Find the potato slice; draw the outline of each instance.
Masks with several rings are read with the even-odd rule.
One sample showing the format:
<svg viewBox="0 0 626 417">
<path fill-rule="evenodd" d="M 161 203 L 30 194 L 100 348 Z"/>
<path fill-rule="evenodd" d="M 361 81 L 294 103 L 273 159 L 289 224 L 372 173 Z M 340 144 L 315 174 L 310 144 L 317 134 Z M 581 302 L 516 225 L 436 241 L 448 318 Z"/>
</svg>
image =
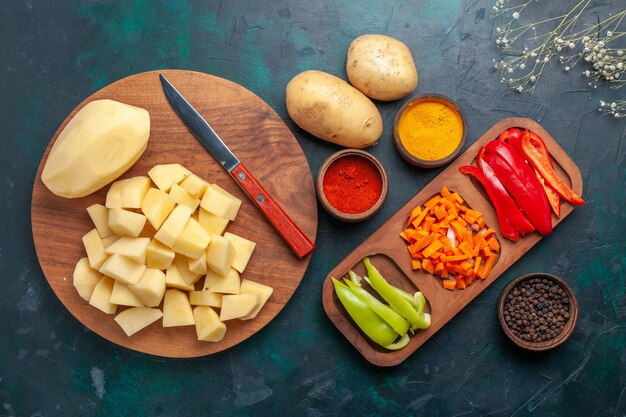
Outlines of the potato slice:
<svg viewBox="0 0 626 417">
<path fill-rule="evenodd" d="M 134 307 L 125 310 L 116 316 L 114 319 L 128 336 L 131 336 L 141 330 L 163 317 L 163 314 L 158 308 Z"/>
<path fill-rule="evenodd" d="M 177 205 L 157 232 L 155 238 L 170 248 L 174 245 L 176 241 L 182 232 L 184 227 L 194 211 L 190 208 L 183 205 Z"/>
<path fill-rule="evenodd" d="M 103 276 L 98 271 L 91 268 L 88 258 L 85 257 L 80 259 L 76 265 L 73 274 L 73 284 L 80 296 L 85 300 L 89 301 L 94 291 L 94 288 Z"/>
<path fill-rule="evenodd" d="M 90 265 L 93 269 L 99 269 L 103 264 L 107 258 L 104 245 L 96 228 L 92 230 L 83 236 L 82 239 L 89 261 Z"/>
<path fill-rule="evenodd" d="M 211 240 L 211 237 L 197 221 L 190 217 L 172 248 L 172 250 L 193 259 L 199 258 L 206 250 Z"/>
<path fill-rule="evenodd" d="M 123 255 L 132 260 L 141 264 L 146 264 L 146 257 L 147 249 L 150 243 L 150 238 L 141 238 L 121 237 L 116 242 L 104 249 L 107 254 L 118 254 Z"/>
<path fill-rule="evenodd" d="M 147 268 L 144 272 L 142 276 L 136 284 L 129 284 L 128 287 L 141 301 L 146 307 L 154 307 L 158 306 L 163 298 L 166 288 L 166 275 L 160 270 L 152 268 Z"/>
<path fill-rule="evenodd" d="M 180 186 L 188 192 L 197 198 L 201 199 L 209 185 L 208 183 L 196 175 L 192 173 L 180 183 Z"/>
<path fill-rule="evenodd" d="M 194 290 L 194 285 L 186 283 L 182 275 L 175 264 L 173 264 L 167 268 L 166 273 L 166 279 L 165 277 L 166 286 L 187 291 L 191 291 Z"/>
<path fill-rule="evenodd" d="M 110 298 L 113 288 L 115 281 L 111 278 L 104 275 L 96 285 L 90 299 L 89 304 L 107 314 L 114 314 L 117 309 L 117 305 L 110 302 Z"/>
<path fill-rule="evenodd" d="M 172 263 L 175 257 L 175 253 L 168 247 L 164 245 L 155 239 L 152 239 L 149 244 L 146 251 L 146 267 L 162 270 L 167 269 Z"/>
<path fill-rule="evenodd" d="M 224 232 L 230 220 L 217 216 L 205 210 L 201 207 L 198 212 L 198 221 L 207 232 L 207 233 L 212 234 L 222 235 Z"/>
<path fill-rule="evenodd" d="M 222 297 L 224 295 L 209 291 L 190 291 L 189 294 L 190 305 L 204 305 L 219 308 L 221 307 Z"/>
<path fill-rule="evenodd" d="M 154 167 L 147 173 L 161 191 L 168 192 L 173 184 L 178 184 L 184 180 L 191 172 L 179 164 L 162 164 L 154 166 Z"/>
<path fill-rule="evenodd" d="M 144 176 L 138 176 L 129 179 L 128 183 L 123 188 L 121 194 L 121 204 L 122 208 L 141 208 L 143 200 L 151 185 L 150 177 Z"/>
<path fill-rule="evenodd" d="M 222 298 L 222 303 L 219 317 L 221 321 L 231 320 L 249 315 L 256 307 L 259 301 L 259 294 L 238 294 L 236 295 L 224 295 Z"/>
<path fill-rule="evenodd" d="M 201 256 L 196 259 L 188 259 L 189 265 L 189 269 L 190 271 L 200 275 L 205 275 L 208 271 L 206 260 L 206 251 L 203 251 Z"/>
<path fill-rule="evenodd" d="M 109 209 L 108 225 L 118 236 L 138 237 L 144 228 L 146 222 L 146 218 L 144 215 L 130 211 L 121 209 Z"/>
<path fill-rule="evenodd" d="M 102 242 L 105 248 L 105 252 L 107 248 L 120 239 L 120 237 L 116 235 L 112 235 L 102 239 Z"/>
<path fill-rule="evenodd" d="M 193 310 L 196 326 L 196 331 L 198 340 L 213 342 L 218 342 L 223 339 L 226 332 L 226 325 L 220 321 L 219 317 L 215 311 L 209 306 L 198 306 Z"/>
<path fill-rule="evenodd" d="M 110 298 L 110 302 L 114 304 L 135 307 L 143 307 L 144 305 L 142 301 L 129 289 L 127 285 L 119 281 L 115 281 Z"/>
<path fill-rule="evenodd" d="M 163 327 L 171 327 L 191 325 L 195 324 L 194 318 L 187 294 L 177 289 L 170 289 L 165 292 L 163 308 Z"/>
<path fill-rule="evenodd" d="M 108 209 L 101 204 L 95 204 L 88 207 L 87 211 L 99 234 L 101 238 L 105 238 L 115 234 L 113 231 L 108 225 Z"/>
<path fill-rule="evenodd" d="M 122 209 L 121 199 L 122 191 L 125 186 L 129 183 L 130 179 L 122 179 L 124 180 L 119 180 L 112 183 L 107 193 L 105 204 L 106 208 L 113 209 Z"/>
<path fill-rule="evenodd" d="M 201 205 L 205 210 L 213 214 L 227 219 L 233 221 L 236 217 L 242 202 L 237 198 L 216 184 L 210 184 L 204 194 Z"/>
<path fill-rule="evenodd" d="M 231 242 L 227 239 L 225 237 L 213 234 L 209 245 L 207 249 L 207 265 L 209 269 L 220 275 L 225 276 L 230 268 L 235 257 L 235 250 Z"/>
<path fill-rule="evenodd" d="M 143 274 L 146 268 L 145 265 L 138 263 L 119 254 L 112 254 L 99 269 L 100 272 L 107 276 L 128 284 L 133 284 L 137 283 Z"/>
<path fill-rule="evenodd" d="M 205 278 L 203 290 L 208 291 L 226 294 L 239 294 L 240 290 L 240 277 L 237 271 L 232 268 L 231 267 L 225 277 L 210 270 L 207 273 Z"/>
<path fill-rule="evenodd" d="M 259 301 L 254 309 L 248 314 L 239 318 L 242 320 L 247 320 L 255 318 L 273 293 L 273 288 L 271 287 L 257 282 L 251 281 L 247 279 L 243 279 L 240 286 L 240 294 L 257 294 L 259 297 Z"/>
<path fill-rule="evenodd" d="M 233 246 L 235 250 L 235 257 L 232 263 L 232 267 L 236 269 L 238 272 L 243 273 L 251 257 L 256 245 L 256 243 L 229 232 L 224 233 L 224 237 L 230 241 Z"/>
<path fill-rule="evenodd" d="M 174 208 L 176 204 L 173 198 L 168 194 L 163 191 L 156 188 L 150 188 L 147 192 L 142 202 L 141 207 L 142 212 L 146 217 L 149 223 L 157 230 L 158 230 Z"/>
<path fill-rule="evenodd" d="M 200 200 L 194 196 L 178 185 L 174 184 L 171 188 L 169 194 L 172 199 L 179 205 L 184 205 L 190 208 L 194 211 L 196 210 L 200 203 Z"/>
</svg>

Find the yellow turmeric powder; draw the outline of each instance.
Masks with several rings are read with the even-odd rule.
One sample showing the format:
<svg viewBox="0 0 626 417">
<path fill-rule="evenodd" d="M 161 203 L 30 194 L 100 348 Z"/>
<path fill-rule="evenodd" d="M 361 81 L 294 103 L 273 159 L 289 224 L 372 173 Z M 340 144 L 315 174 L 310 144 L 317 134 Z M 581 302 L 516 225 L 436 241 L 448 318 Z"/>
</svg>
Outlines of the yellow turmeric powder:
<svg viewBox="0 0 626 417">
<path fill-rule="evenodd" d="M 403 145 L 413 156 L 425 160 L 439 160 L 451 154 L 458 146 L 463 134 L 463 124 L 459 113 L 452 107 L 443 102 L 434 100 L 417 102 L 405 110 L 401 116 L 398 125 L 398 134 Z"/>
</svg>

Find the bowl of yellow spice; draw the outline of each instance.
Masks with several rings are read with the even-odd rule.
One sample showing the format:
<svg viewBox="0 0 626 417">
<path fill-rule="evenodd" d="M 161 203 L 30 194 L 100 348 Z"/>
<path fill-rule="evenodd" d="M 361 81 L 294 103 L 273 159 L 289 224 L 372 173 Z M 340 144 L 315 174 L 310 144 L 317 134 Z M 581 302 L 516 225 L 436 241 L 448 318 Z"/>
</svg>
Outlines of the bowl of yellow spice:
<svg viewBox="0 0 626 417">
<path fill-rule="evenodd" d="M 444 165 L 453 160 L 461 151 L 465 142 L 467 127 L 464 115 L 460 107 L 453 101 L 447 97 L 436 94 L 425 94 L 414 97 L 403 105 L 396 117 L 394 125 L 394 143 L 401 156 L 409 163 L 424 168 L 432 168 Z"/>
</svg>

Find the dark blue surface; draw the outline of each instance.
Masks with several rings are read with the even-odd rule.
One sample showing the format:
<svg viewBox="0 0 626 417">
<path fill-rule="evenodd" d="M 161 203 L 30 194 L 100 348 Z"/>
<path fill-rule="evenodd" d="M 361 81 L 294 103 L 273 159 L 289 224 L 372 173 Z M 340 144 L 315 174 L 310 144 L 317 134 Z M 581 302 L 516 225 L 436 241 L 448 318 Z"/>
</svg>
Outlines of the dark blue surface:
<svg viewBox="0 0 626 417">
<path fill-rule="evenodd" d="M 626 330 L 624 141 L 626 120 L 602 116 L 597 110 L 600 100 L 624 99 L 624 90 L 590 89 L 583 76 L 549 68 L 535 95 L 517 94 L 500 84 L 491 59 L 499 57 L 494 40 L 494 22 L 488 17 L 492 4 L 488 0 L 331 2 L 263 1 L 232 2 L 141 0 L 126 2 L 94 0 L 62 2 L 29 0 L 0 6 L 1 90 L 0 211 L 3 220 L 0 234 L 0 416 L 34 416 L 347 415 L 518 416 L 535 415 L 626 416 Z M 114 345 L 87 330 L 64 309 L 47 284 L 38 265 L 32 241 L 30 223 L 30 196 L 37 165 L 52 135 L 69 112 L 94 91 L 125 76 L 152 69 L 179 68 L 202 71 L 238 82 L 263 98 L 282 116 L 302 145 L 314 174 L 327 156 L 339 148 L 300 131 L 287 116 L 284 100 L 286 82 L 303 69 L 318 69 L 343 77 L 347 46 L 362 33 L 385 33 L 406 42 L 413 52 L 421 80 L 416 93 L 436 92 L 457 100 L 467 116 L 469 132 L 466 147 L 497 121 L 508 116 L 528 116 L 540 122 L 579 165 L 583 176 L 586 206 L 579 208 L 402 365 L 388 370 L 369 365 L 330 323 L 321 309 L 321 284 L 328 271 L 429 182 L 441 170 L 421 170 L 404 163 L 393 147 L 390 127 L 402 101 L 378 104 L 386 127 L 379 143 L 370 149 L 386 166 L 390 181 L 389 196 L 381 212 L 363 224 L 349 225 L 334 220 L 321 211 L 316 252 L 298 291 L 278 317 L 259 334 L 224 353 L 195 360 L 168 360 L 139 354 Z M 580 307 L 579 324 L 568 343 L 549 353 L 533 354 L 516 349 L 501 333 L 495 312 L 498 293 L 514 276 L 533 271 L 552 272 L 565 278 L 576 292 Z M 623 7 L 623 2 L 594 4 L 590 11 L 602 17 Z M 554 3 L 533 5 L 527 16 L 556 15 Z"/>
</svg>

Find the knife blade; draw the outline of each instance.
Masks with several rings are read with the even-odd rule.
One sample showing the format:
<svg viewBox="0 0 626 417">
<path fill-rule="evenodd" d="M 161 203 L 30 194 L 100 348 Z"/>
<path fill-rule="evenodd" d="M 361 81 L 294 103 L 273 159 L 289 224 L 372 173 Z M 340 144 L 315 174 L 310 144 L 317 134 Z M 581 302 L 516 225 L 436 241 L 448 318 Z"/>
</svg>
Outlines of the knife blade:
<svg viewBox="0 0 626 417">
<path fill-rule="evenodd" d="M 176 89 L 163 74 L 159 76 L 164 93 L 175 112 L 194 136 L 225 169 L 291 248 L 297 256 L 301 258 L 311 253 L 315 246 L 265 189 L 261 185 L 220 138 L 210 125 L 196 110 Z"/>
</svg>

